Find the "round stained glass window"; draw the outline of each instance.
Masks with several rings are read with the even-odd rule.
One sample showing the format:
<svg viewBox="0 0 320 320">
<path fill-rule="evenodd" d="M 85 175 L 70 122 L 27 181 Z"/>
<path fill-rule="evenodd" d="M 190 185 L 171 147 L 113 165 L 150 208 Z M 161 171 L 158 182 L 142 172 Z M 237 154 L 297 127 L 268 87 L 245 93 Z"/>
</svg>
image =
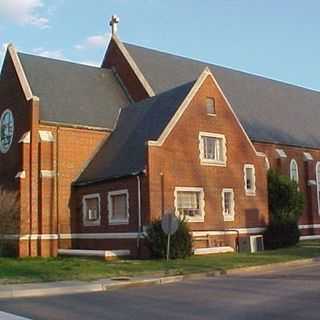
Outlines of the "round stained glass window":
<svg viewBox="0 0 320 320">
<path fill-rule="evenodd" d="M 7 109 L 2 113 L 0 120 L 0 151 L 1 153 L 5 153 L 9 150 L 12 143 L 14 132 L 14 118 L 11 110 Z"/>
</svg>

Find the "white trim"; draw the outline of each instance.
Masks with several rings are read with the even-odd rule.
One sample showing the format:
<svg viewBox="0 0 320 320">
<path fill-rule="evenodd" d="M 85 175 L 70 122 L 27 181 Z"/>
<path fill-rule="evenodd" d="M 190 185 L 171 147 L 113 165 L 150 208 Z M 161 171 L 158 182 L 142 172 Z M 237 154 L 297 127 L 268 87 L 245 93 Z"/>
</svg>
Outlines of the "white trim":
<svg viewBox="0 0 320 320">
<path fill-rule="evenodd" d="M 26 173 L 23 169 L 23 171 L 18 172 L 15 177 L 15 178 L 19 179 L 17 178 L 24 179 L 26 177 Z"/>
<path fill-rule="evenodd" d="M 311 154 L 307 152 L 303 152 L 303 155 L 304 161 L 310 161 L 314 160 Z"/>
<path fill-rule="evenodd" d="M 207 66 L 200 75 L 192 88 L 180 106 L 177 111 L 171 119 L 166 127 L 162 132 L 158 140 L 154 141 L 148 141 L 148 145 L 153 146 L 161 146 L 164 142 L 173 129 L 192 100 L 195 95 L 198 91 L 202 84 L 209 75 L 215 84 L 226 103 L 230 111 L 234 117 L 237 123 L 252 149 L 257 156 L 265 156 L 258 153 L 255 148 L 253 144 L 242 125 L 239 120 L 232 107 L 230 103 L 214 76 Z"/>
<path fill-rule="evenodd" d="M 78 239 L 97 239 L 95 240 L 104 239 L 116 240 L 119 239 L 135 239 L 144 237 L 147 234 L 143 232 L 139 233 L 131 232 L 133 233 L 127 232 L 129 233 L 84 233 L 58 234 L 34 234 L 32 235 L 28 234 L 24 235 L 14 234 L 7 234 L 0 237 L 9 240 L 54 240 L 61 239 L 65 240 Z"/>
<path fill-rule="evenodd" d="M 199 142 L 199 151 L 200 161 L 201 165 L 212 166 L 221 166 L 225 167 L 227 163 L 227 154 L 226 139 L 224 135 L 222 134 L 217 133 L 205 132 L 200 131 L 198 136 Z M 204 150 L 203 139 L 201 139 L 206 137 L 210 137 L 220 139 L 222 139 L 222 149 L 223 147 L 222 153 L 223 157 L 223 161 L 215 160 L 208 159 L 204 158 Z"/>
<path fill-rule="evenodd" d="M 222 198 L 222 212 L 224 219 L 224 221 L 234 221 L 235 213 L 235 201 L 234 192 L 232 188 L 225 188 L 223 189 L 221 194 Z M 224 195 L 226 192 L 229 193 L 231 193 L 231 214 L 226 214 L 225 211 L 225 206 L 224 208 L 225 202 Z"/>
<path fill-rule="evenodd" d="M 291 159 L 290 164 L 290 178 L 291 180 L 297 182 L 295 183 L 299 184 L 299 170 L 297 161 L 295 159 Z M 293 166 L 295 166 L 296 170 L 296 177 L 293 176 Z"/>
<path fill-rule="evenodd" d="M 64 234 L 60 234 L 59 238 L 62 239 L 113 239 L 137 239 L 138 237 L 142 237 L 146 234 L 144 233 L 130 232 L 127 232 L 123 233 L 78 233 Z"/>
<path fill-rule="evenodd" d="M 308 225 L 300 225 L 298 226 L 300 230 L 305 229 L 320 229 L 320 224 L 310 224 Z"/>
<path fill-rule="evenodd" d="M 132 57 L 126 48 L 116 35 L 113 35 L 112 38 L 127 61 L 135 74 L 142 85 L 150 97 L 156 96 L 154 91 L 148 82 Z"/>
<path fill-rule="evenodd" d="M 320 216 L 320 162 L 319 160 L 316 164 L 316 176 L 317 192 L 317 199 L 318 209 L 318 213 Z"/>
<path fill-rule="evenodd" d="M 1 236 L 1 237 L 7 240 L 56 240 L 58 239 L 58 235 L 56 234 L 28 234 L 24 235 L 14 234 L 8 234 Z"/>
<path fill-rule="evenodd" d="M 43 178 L 54 178 L 56 175 L 54 170 L 41 170 L 40 173 L 40 177 Z"/>
<path fill-rule="evenodd" d="M 54 137 L 51 131 L 49 131 L 39 130 L 40 141 L 41 140 L 43 142 L 54 142 Z"/>
<path fill-rule="evenodd" d="M 316 180 L 311 179 L 307 181 L 307 185 L 310 186 L 316 186 L 317 184 Z"/>
<path fill-rule="evenodd" d="M 129 194 L 128 189 L 123 189 L 121 190 L 117 190 L 108 192 L 108 212 L 109 224 L 112 225 L 118 225 L 129 224 L 129 211 L 130 213 L 129 206 Z M 115 219 L 112 217 L 113 213 L 112 199 L 110 198 L 113 196 L 117 196 L 120 195 L 126 195 L 126 208 L 127 210 L 126 215 L 126 219 Z"/>
<path fill-rule="evenodd" d="M 187 192 L 195 192 L 200 193 L 199 202 L 200 209 L 201 215 L 200 217 L 195 217 L 185 216 L 187 222 L 204 222 L 205 212 L 205 205 L 204 192 L 203 188 L 199 187 L 175 187 L 174 194 L 174 203 L 175 213 L 178 217 L 180 214 L 177 205 L 177 193 L 180 192 L 186 191 Z"/>
<path fill-rule="evenodd" d="M 111 257 L 130 256 L 131 252 L 132 251 L 124 249 L 120 250 L 91 250 L 71 249 L 58 249 L 58 253 L 59 255 L 72 256 L 89 256 L 102 257 L 106 258 Z"/>
<path fill-rule="evenodd" d="M 18 142 L 19 143 L 31 144 L 30 143 L 30 131 L 29 131 L 25 133 L 24 133 Z"/>
<path fill-rule="evenodd" d="M 7 49 L 12 60 L 20 83 L 23 91 L 27 101 L 34 97 L 33 96 L 30 85 L 29 84 L 23 68 L 15 47 L 11 44 L 9 44 Z"/>
<path fill-rule="evenodd" d="M 320 239 L 320 235 L 311 235 L 307 236 L 300 236 L 300 240 L 313 240 Z"/>
<path fill-rule="evenodd" d="M 101 223 L 101 202 L 100 195 L 99 193 L 95 193 L 93 194 L 88 194 L 83 196 L 82 199 L 82 218 L 83 226 L 87 227 L 92 226 L 99 226 Z M 98 199 L 98 219 L 93 221 L 88 220 L 87 217 L 87 207 L 86 200 L 88 200 L 89 199 Z"/>
<path fill-rule="evenodd" d="M 257 227 L 255 228 L 235 228 L 231 230 L 219 231 L 212 230 L 206 231 L 195 231 L 191 232 L 191 235 L 194 237 L 216 236 L 221 235 L 231 235 L 236 233 L 243 234 L 258 234 L 263 232 L 267 229 L 264 227 Z"/>
<path fill-rule="evenodd" d="M 252 164 L 245 164 L 243 169 L 244 173 L 244 184 L 245 192 L 247 196 L 255 196 L 256 194 L 256 183 L 255 166 Z M 251 189 L 247 189 L 247 180 L 246 169 L 252 169 L 253 172 L 252 181 L 253 188 Z"/>
<path fill-rule="evenodd" d="M 195 248 L 193 251 L 194 255 L 203 255 L 212 254 L 223 253 L 227 253 L 234 252 L 234 250 L 232 247 L 226 246 L 220 246 L 222 247 L 217 247 L 199 248 Z"/>
<path fill-rule="evenodd" d="M 278 159 L 286 159 L 287 157 L 287 156 L 284 150 L 282 149 L 275 149 L 277 156 Z"/>
</svg>

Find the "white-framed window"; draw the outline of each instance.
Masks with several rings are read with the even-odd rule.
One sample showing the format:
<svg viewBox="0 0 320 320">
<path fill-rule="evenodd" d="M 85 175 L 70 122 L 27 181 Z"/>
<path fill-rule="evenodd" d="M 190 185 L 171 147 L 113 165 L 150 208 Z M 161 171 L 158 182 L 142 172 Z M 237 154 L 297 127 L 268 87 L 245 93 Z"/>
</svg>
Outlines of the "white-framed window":
<svg viewBox="0 0 320 320">
<path fill-rule="evenodd" d="M 204 202 L 204 193 L 203 188 L 193 187 L 175 187 L 175 208 L 177 216 L 182 216 L 186 217 L 187 221 L 192 222 L 203 222 L 205 214 L 204 207 L 205 203 Z"/>
<path fill-rule="evenodd" d="M 222 191 L 222 209 L 223 213 L 224 221 L 234 221 L 235 211 L 235 206 L 234 193 L 233 189 L 229 188 L 224 188 Z"/>
<path fill-rule="evenodd" d="M 254 165 L 250 164 L 245 164 L 244 167 L 244 175 L 245 191 L 246 195 L 255 195 L 256 193 L 256 186 L 255 169 Z"/>
<path fill-rule="evenodd" d="M 298 184 L 299 182 L 298 165 L 295 159 L 292 159 L 290 163 L 290 179 L 294 181 Z"/>
<path fill-rule="evenodd" d="M 207 97 L 206 100 L 206 108 L 207 114 L 213 116 L 211 115 L 216 115 L 215 100 L 213 97 Z"/>
<path fill-rule="evenodd" d="M 320 161 L 318 161 L 316 165 L 316 175 L 317 191 L 317 195 L 318 209 L 318 213 L 320 216 Z"/>
<path fill-rule="evenodd" d="M 82 199 L 83 220 L 83 225 L 86 226 L 95 226 L 100 225 L 101 221 L 101 215 L 100 210 L 101 212 L 100 201 L 100 195 L 96 193 L 97 194 L 92 194 L 84 195 Z"/>
<path fill-rule="evenodd" d="M 205 132 L 199 132 L 199 137 L 200 161 L 202 165 L 226 166 L 226 140 L 224 135 L 220 134 L 211 133 Z"/>
<path fill-rule="evenodd" d="M 109 224 L 128 224 L 129 222 L 129 193 L 127 189 L 122 190 L 110 191 L 108 194 L 108 210 Z"/>
</svg>

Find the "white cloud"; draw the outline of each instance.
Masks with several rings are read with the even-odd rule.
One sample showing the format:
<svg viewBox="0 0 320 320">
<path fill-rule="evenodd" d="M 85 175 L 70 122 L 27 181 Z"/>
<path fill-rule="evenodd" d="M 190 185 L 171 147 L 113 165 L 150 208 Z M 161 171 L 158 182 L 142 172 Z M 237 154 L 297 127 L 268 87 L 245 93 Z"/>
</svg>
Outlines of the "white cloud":
<svg viewBox="0 0 320 320">
<path fill-rule="evenodd" d="M 3 17 L 12 20 L 17 23 L 24 25 L 32 25 L 41 28 L 47 28 L 49 22 L 47 18 L 40 15 L 38 10 L 44 6 L 42 0 L 0 0 L 0 17 Z"/>
<path fill-rule="evenodd" d="M 47 58 L 60 59 L 65 59 L 64 55 L 62 51 L 63 50 L 47 50 L 41 47 L 31 50 L 34 51 L 32 52 L 40 56 L 47 57 Z"/>
<path fill-rule="evenodd" d="M 90 36 L 87 38 L 81 43 L 74 46 L 75 49 L 80 50 L 95 48 L 100 48 L 105 47 L 107 43 L 110 39 L 111 35 L 109 34 L 104 34 L 102 35 L 96 35 Z"/>
</svg>

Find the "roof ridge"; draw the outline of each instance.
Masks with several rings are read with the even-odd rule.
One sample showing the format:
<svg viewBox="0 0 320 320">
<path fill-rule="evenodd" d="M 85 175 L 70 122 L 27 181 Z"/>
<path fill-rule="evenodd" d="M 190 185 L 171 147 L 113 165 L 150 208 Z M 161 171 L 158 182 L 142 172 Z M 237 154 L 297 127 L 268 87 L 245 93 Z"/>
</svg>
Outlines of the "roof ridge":
<svg viewBox="0 0 320 320">
<path fill-rule="evenodd" d="M 81 63 L 68 60 L 59 59 L 57 58 L 47 57 L 39 55 L 23 52 L 20 51 L 16 53 L 19 55 L 26 56 L 28 56 L 34 58 L 42 59 L 45 60 L 49 60 L 53 62 L 63 63 L 75 65 L 89 68 L 94 69 L 112 71 L 112 70 L 108 68 L 104 68 L 97 66 L 89 65 Z"/>
<path fill-rule="evenodd" d="M 287 82 L 277 79 L 261 75 L 262 74 L 251 73 L 247 71 L 232 68 L 232 67 L 225 66 L 212 63 L 213 62 L 204 61 L 192 58 L 182 55 L 164 51 L 160 49 L 145 47 L 139 45 L 126 42 L 122 42 L 126 47 L 127 45 L 139 48 L 146 50 L 153 51 L 153 52 L 168 55 L 174 57 L 185 59 L 191 61 L 198 63 L 201 63 L 206 65 L 229 70 L 235 72 L 240 73 L 246 76 L 253 77 L 257 77 L 266 80 L 278 83 L 285 86 L 292 87 L 304 90 L 310 91 L 315 93 L 320 94 L 320 90 L 318 90 Z"/>
</svg>

